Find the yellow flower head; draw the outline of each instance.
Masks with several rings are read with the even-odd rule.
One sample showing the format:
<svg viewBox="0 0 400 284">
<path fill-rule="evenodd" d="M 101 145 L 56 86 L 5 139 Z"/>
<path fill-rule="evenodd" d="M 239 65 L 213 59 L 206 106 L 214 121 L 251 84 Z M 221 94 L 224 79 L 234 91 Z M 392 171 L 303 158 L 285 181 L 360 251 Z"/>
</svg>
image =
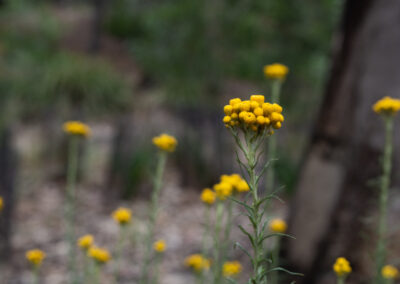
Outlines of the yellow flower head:
<svg viewBox="0 0 400 284">
<path fill-rule="evenodd" d="M 214 187 L 213 187 L 216 193 L 216 195 L 220 200 L 224 200 L 228 197 L 231 196 L 233 190 L 233 186 L 230 183 L 226 182 L 221 182 L 219 183 L 214 185 Z"/>
<path fill-rule="evenodd" d="M 267 78 L 284 80 L 289 71 L 288 67 L 282 64 L 278 63 L 273 63 L 275 64 L 266 65 L 263 70 L 265 75 Z"/>
<path fill-rule="evenodd" d="M 165 241 L 161 239 L 162 240 L 159 240 L 155 242 L 154 241 L 153 247 L 154 251 L 156 251 L 158 253 L 162 253 L 166 250 L 167 246 Z"/>
<path fill-rule="evenodd" d="M 399 276 L 399 272 L 398 269 L 393 266 L 389 265 L 387 265 L 383 267 L 381 272 L 383 277 L 383 278 L 393 280 L 391 279 L 395 279 Z"/>
<path fill-rule="evenodd" d="M 224 106 L 224 111 L 225 115 L 223 119 L 223 122 L 228 129 L 240 129 L 243 131 L 252 131 L 258 133 L 264 133 L 272 135 L 273 129 L 277 129 L 281 128 L 284 121 L 284 117 L 282 113 L 283 110 L 281 106 L 275 103 L 273 104 L 263 101 L 266 99 L 261 95 L 252 95 L 249 100 L 232 99 L 229 105 Z"/>
<path fill-rule="evenodd" d="M 42 250 L 37 249 L 33 249 L 26 252 L 26 258 L 32 265 L 36 266 L 40 266 L 46 255 Z"/>
<path fill-rule="evenodd" d="M 287 229 L 287 225 L 285 221 L 281 219 L 277 218 L 270 221 L 269 227 L 272 232 L 279 233 L 285 233 Z"/>
<path fill-rule="evenodd" d="M 230 262 L 225 262 L 223 265 L 223 275 L 226 277 L 231 277 L 237 275 L 242 272 L 242 267 L 239 261 L 232 261 Z"/>
<path fill-rule="evenodd" d="M 112 216 L 115 221 L 121 225 L 125 225 L 131 222 L 131 210 L 127 208 L 120 207 L 112 213 Z"/>
<path fill-rule="evenodd" d="M 229 183 L 236 192 L 240 193 L 249 191 L 250 189 L 246 181 L 238 174 L 234 174 L 230 175 L 222 175 L 220 179 L 221 181 L 222 182 Z"/>
<path fill-rule="evenodd" d="M 206 188 L 202 191 L 201 196 L 201 200 L 205 203 L 209 205 L 213 204 L 215 202 L 216 198 L 216 193 L 212 190 L 208 188 Z"/>
<path fill-rule="evenodd" d="M 153 144 L 157 146 L 160 149 L 167 152 L 174 152 L 177 145 L 177 141 L 176 138 L 167 134 L 161 134 L 161 135 L 154 137 L 152 141 L 153 141 Z"/>
<path fill-rule="evenodd" d="M 334 262 L 333 269 L 334 271 L 338 277 L 344 277 L 351 273 L 352 269 L 348 260 L 343 257 L 339 257 L 338 259 L 337 257 L 335 264 Z"/>
<path fill-rule="evenodd" d="M 204 270 L 208 270 L 210 267 L 210 260 L 207 259 L 202 256 L 203 255 L 197 254 L 193 254 L 186 258 L 184 262 L 185 266 L 192 268 L 195 272 L 200 272 Z"/>
<path fill-rule="evenodd" d="M 96 261 L 97 263 L 102 264 L 106 263 L 107 262 L 111 259 L 110 252 L 109 254 L 108 250 L 94 246 L 93 246 L 89 248 L 88 252 L 88 256 Z"/>
<path fill-rule="evenodd" d="M 397 99 L 386 96 L 378 101 L 373 105 L 373 110 L 375 113 L 384 115 L 393 116 L 397 114 L 400 110 L 400 99 Z"/>
<path fill-rule="evenodd" d="M 69 121 L 65 123 L 64 123 L 63 127 L 64 131 L 65 132 L 71 135 L 86 137 L 90 136 L 91 132 L 91 130 L 89 126 L 81 122 L 77 121 Z"/>
<path fill-rule="evenodd" d="M 86 235 L 85 235 L 80 238 L 79 238 L 77 243 L 79 247 L 86 251 L 87 250 L 93 245 L 94 241 L 94 239 L 92 235 L 88 234 Z"/>
<path fill-rule="evenodd" d="M 3 199 L 0 195 L 0 212 L 2 210 L 4 205 L 3 203 Z"/>
</svg>

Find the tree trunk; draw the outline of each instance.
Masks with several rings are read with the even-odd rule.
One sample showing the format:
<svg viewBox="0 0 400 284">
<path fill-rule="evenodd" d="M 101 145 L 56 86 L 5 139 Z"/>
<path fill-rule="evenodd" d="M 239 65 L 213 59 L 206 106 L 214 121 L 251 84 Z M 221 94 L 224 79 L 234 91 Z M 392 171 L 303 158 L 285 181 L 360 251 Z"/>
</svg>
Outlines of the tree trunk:
<svg viewBox="0 0 400 284">
<path fill-rule="evenodd" d="M 334 283 L 332 265 L 336 257 L 343 256 L 349 259 L 356 271 L 349 277 L 349 283 L 363 283 L 371 277 L 373 261 L 372 253 L 375 241 L 374 224 L 366 224 L 365 220 L 373 215 L 377 208 L 377 179 L 381 174 L 380 158 L 383 147 L 383 121 L 371 111 L 371 107 L 376 101 L 386 95 L 399 97 L 400 89 L 400 34 L 397 30 L 400 26 L 400 2 L 396 0 L 346 0 L 341 28 L 336 40 L 332 69 L 325 96 L 305 159 L 292 205 L 289 223 L 290 232 L 297 239 L 288 241 L 286 255 L 292 268 L 307 275 L 301 279 L 296 279 L 298 283 L 317 284 Z M 396 118 L 395 137 L 396 145 L 400 145 L 399 137 L 400 121 Z M 394 174 L 400 160 L 399 147 L 395 147 Z M 394 186 L 400 186 L 398 172 L 394 179 Z"/>
<path fill-rule="evenodd" d="M 0 194 L 3 199 L 3 209 L 0 213 L 0 261 L 8 261 L 10 258 L 10 242 L 12 219 L 12 215 L 14 204 L 14 199 L 16 168 L 16 161 L 14 152 L 11 145 L 11 138 L 12 136 L 10 128 L 0 132 Z"/>
</svg>

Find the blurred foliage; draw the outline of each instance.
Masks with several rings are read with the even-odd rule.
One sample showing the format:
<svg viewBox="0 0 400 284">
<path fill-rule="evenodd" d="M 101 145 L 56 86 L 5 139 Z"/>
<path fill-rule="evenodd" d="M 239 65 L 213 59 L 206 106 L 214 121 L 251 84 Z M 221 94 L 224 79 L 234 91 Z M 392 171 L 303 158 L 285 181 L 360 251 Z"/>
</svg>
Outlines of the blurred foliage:
<svg viewBox="0 0 400 284">
<path fill-rule="evenodd" d="M 60 47 L 61 28 L 56 20 L 52 15 L 52 11 L 44 5 L 33 5 L 28 1 L 10 1 L 1 11 L 0 16 L 1 69 L 0 88 L 4 102 L 0 105 L 8 112 L 13 112 L 12 117 L 36 114 L 51 107 L 66 110 L 69 115 L 74 112 L 95 113 L 103 113 L 112 110 L 118 110 L 127 106 L 130 92 L 127 82 L 108 64 L 99 59 L 85 55 L 79 55 L 64 51 Z"/>
<path fill-rule="evenodd" d="M 288 65 L 296 76 L 289 77 L 289 84 L 293 90 L 310 92 L 306 85 L 318 82 L 320 87 L 327 65 L 327 59 L 333 30 L 339 17 L 341 0 L 311 0 L 305 4 L 296 0 L 278 1 L 255 0 L 249 1 L 229 0 L 213 1 L 207 0 L 197 1 L 175 0 L 170 1 L 152 0 L 148 1 L 114 0 L 105 25 L 108 32 L 129 42 L 135 57 L 146 71 L 166 86 L 175 101 L 204 102 L 214 95 L 220 86 L 220 78 L 231 77 L 260 82 L 264 81 L 261 70 L 264 64 L 280 61 Z"/>
</svg>

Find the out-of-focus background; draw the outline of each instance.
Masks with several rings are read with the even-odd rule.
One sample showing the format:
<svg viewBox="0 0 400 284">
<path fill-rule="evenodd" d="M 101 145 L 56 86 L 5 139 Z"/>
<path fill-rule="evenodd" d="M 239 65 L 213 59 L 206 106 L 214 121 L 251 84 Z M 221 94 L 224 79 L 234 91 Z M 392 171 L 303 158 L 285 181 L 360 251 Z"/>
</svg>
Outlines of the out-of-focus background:
<svg viewBox="0 0 400 284">
<path fill-rule="evenodd" d="M 169 248 L 162 266 L 162 284 L 192 283 L 193 277 L 182 265 L 183 258 L 200 249 L 203 207 L 198 198 L 201 189 L 216 183 L 220 174 L 237 172 L 232 138 L 221 123 L 223 105 L 231 98 L 261 93 L 269 97 L 269 83 L 261 71 L 264 65 L 279 62 L 289 66 L 290 72 L 283 86 L 281 103 L 285 113 L 285 126 L 277 133 L 279 159 L 276 163 L 277 177 L 285 203 L 274 202 L 271 214 L 288 219 L 290 231 L 297 239 L 286 243 L 282 251 L 285 266 L 305 274 L 296 283 L 334 283 L 331 266 L 336 257 L 344 255 L 352 262 L 354 272 L 349 278 L 349 283 L 365 283 L 372 273 L 377 188 L 376 181 L 380 174 L 380 156 L 383 143 L 382 121 L 371 112 L 371 105 L 384 95 L 400 97 L 400 2 L 393 0 L 314 0 L 310 1 L 242 0 L 146 0 L 52 0 L 0 0 L 0 193 L 4 199 L 0 228 L 1 283 L 30 283 L 31 276 L 24 255 L 27 249 L 39 247 L 49 254 L 42 272 L 42 283 L 66 283 L 65 258 L 67 249 L 62 225 L 66 156 L 66 138 L 60 126 L 67 120 L 81 120 L 92 126 L 93 136 L 82 146 L 78 193 L 78 233 L 93 233 L 105 247 L 114 243 L 118 230 L 109 214 L 120 205 L 132 207 L 139 232 L 144 226 L 156 151 L 150 139 L 161 132 L 172 134 L 180 141 L 176 153 L 170 155 L 157 234 L 167 240 Z M 396 219 L 400 215 L 399 135 L 397 131 L 389 218 L 391 239 L 398 239 L 400 233 Z M 122 283 L 135 283 L 139 269 L 135 249 L 131 248 L 122 269 Z M 391 263 L 398 264 L 400 252 L 399 243 L 389 243 Z M 238 251 L 234 256 L 246 265 L 247 258 Z M 234 231 L 232 237 L 246 241 L 240 232 Z M 398 118 L 394 129 L 400 130 Z M 113 282 L 105 276 L 104 283 Z"/>
</svg>

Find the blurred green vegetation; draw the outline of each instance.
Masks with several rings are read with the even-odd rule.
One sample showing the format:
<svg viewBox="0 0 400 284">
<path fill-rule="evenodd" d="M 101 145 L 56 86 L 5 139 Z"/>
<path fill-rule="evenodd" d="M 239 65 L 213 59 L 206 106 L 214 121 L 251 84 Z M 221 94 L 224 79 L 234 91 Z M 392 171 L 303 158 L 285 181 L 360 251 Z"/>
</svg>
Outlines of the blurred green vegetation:
<svg viewBox="0 0 400 284">
<path fill-rule="evenodd" d="M 327 60 L 333 31 L 340 15 L 341 0 L 312 0 L 305 3 L 294 0 L 278 1 L 255 0 L 251 1 L 227 0 L 216 1 L 204 0 L 197 1 L 175 0 L 169 1 L 153 0 L 149 1 L 127 0 L 116 0 L 112 3 L 105 26 L 106 30 L 113 35 L 128 42 L 133 52 L 143 69 L 165 86 L 175 102 L 194 103 L 205 103 L 217 93 L 223 78 L 235 78 L 253 81 L 258 84 L 263 83 L 262 67 L 266 64 L 278 61 L 290 66 L 292 76 L 288 77 L 288 89 L 308 95 L 319 92 L 328 66 Z"/>
<path fill-rule="evenodd" d="M 33 4 L 31 1 L 18 1 L 8 1 L 0 11 L 0 43 L 1 47 L 0 66 L 1 72 L 0 81 L 2 117 L 9 121 L 17 117 L 37 115 L 51 107 L 65 114 L 64 119 L 71 118 L 79 113 L 105 114 L 125 107 L 129 104 L 130 89 L 125 79 L 113 69 L 111 65 L 100 59 L 84 54 L 76 54 L 63 50 L 60 44 L 61 28 L 49 7 L 42 4 Z"/>
</svg>

